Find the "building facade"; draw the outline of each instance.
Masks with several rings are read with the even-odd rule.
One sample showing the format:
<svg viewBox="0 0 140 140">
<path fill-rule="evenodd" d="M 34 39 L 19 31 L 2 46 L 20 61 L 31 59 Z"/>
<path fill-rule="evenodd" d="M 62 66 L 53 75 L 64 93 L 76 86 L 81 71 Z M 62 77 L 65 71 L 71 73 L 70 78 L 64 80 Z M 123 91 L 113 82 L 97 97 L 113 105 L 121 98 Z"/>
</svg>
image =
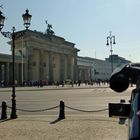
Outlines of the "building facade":
<svg viewBox="0 0 140 140">
<path fill-rule="evenodd" d="M 93 60 L 94 59 L 90 58 L 78 56 L 77 58 L 78 72 L 78 80 L 85 81 L 90 81 L 92 78 L 92 74 Z"/>
<path fill-rule="evenodd" d="M 12 80 L 12 56 L 7 54 L 0 54 L 0 81 L 6 81 L 7 84 L 11 84 Z M 23 80 L 21 79 L 21 75 L 22 67 L 21 58 L 20 56 L 16 56 L 15 59 L 15 78 L 19 80 L 19 81 Z M 22 63 L 25 63 L 25 59 L 24 62 Z"/>
<path fill-rule="evenodd" d="M 105 61 L 112 63 L 110 62 L 113 61 L 113 69 L 115 69 L 115 68 L 128 63 L 131 63 L 131 61 L 127 60 L 124 58 L 114 54 L 114 55 L 111 56 L 110 54 L 109 58 L 105 58 Z M 111 58 L 112 56 L 112 60 Z"/>
<path fill-rule="evenodd" d="M 98 59 L 87 57 L 82 57 L 78 56 L 77 60 L 78 68 L 78 78 L 83 81 L 90 81 L 105 80 L 109 80 L 111 73 L 112 73 L 111 68 L 111 56 L 110 56 L 104 60 Z M 125 64 L 130 63 L 132 62 L 128 60 L 127 60 L 124 58 L 117 55 L 112 55 L 113 59 L 113 69 L 114 69 Z"/>
<path fill-rule="evenodd" d="M 80 51 L 76 48 L 74 43 L 66 41 L 64 38 L 56 36 L 57 35 L 50 35 L 35 31 L 28 30 L 24 30 L 16 33 L 17 38 L 16 39 L 15 46 L 15 50 L 16 58 L 19 58 L 19 61 L 16 60 L 15 69 L 15 77 L 20 83 L 24 81 L 30 81 L 45 80 L 51 83 L 58 81 L 59 82 L 68 79 L 77 80 L 77 52 Z M 11 56 L 7 56 L 7 58 L 10 57 L 10 58 L 5 61 L 5 68 L 3 71 L 1 69 L 1 73 L 5 72 L 6 74 L 7 72 L 7 68 L 6 66 L 11 65 L 11 59 L 12 61 Z M 0 79 L 11 80 L 11 78 L 6 78 L 9 76 Z M 17 72 L 20 73 L 18 77 Z M 11 70 L 10 66 L 8 70 Z M 9 44 L 11 43 L 10 41 Z"/>
<path fill-rule="evenodd" d="M 82 57 L 78 56 L 77 60 L 79 61 L 77 61 L 78 67 L 78 78 L 83 81 L 89 81 L 104 80 L 108 80 L 110 76 L 111 72 L 111 68 L 108 66 L 110 66 L 110 62 L 108 62 L 104 60 L 97 59 L 88 57 Z"/>
</svg>

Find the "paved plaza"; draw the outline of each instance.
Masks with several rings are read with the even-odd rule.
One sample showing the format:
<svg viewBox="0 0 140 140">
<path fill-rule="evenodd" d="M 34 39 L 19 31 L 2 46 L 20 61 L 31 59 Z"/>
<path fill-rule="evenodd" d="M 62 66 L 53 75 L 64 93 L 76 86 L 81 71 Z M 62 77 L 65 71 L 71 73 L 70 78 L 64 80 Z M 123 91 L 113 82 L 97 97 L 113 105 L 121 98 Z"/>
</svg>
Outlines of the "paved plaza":
<svg viewBox="0 0 140 140">
<path fill-rule="evenodd" d="M 120 99 L 124 99 L 129 100 L 132 87 L 123 93 L 118 94 L 113 91 L 107 87 L 94 87 L 88 86 L 90 87 L 81 86 L 83 87 L 52 87 L 34 88 L 30 87 L 20 88 L 16 88 L 16 94 L 17 112 L 18 118 L 13 120 L 1 121 L 0 126 L 0 139 L 5 140 L 16 140 L 16 139 L 20 140 L 24 139 L 29 140 L 52 140 L 56 139 L 61 140 L 95 140 L 93 139 L 100 140 L 127 140 L 128 122 L 124 125 L 118 125 L 118 118 L 108 118 L 108 110 L 103 111 L 99 112 L 93 112 L 102 109 L 108 109 L 108 103 L 112 102 L 116 102 L 116 103 L 120 102 Z M 60 101 L 64 101 L 66 106 L 80 110 L 84 110 L 88 112 L 73 110 L 69 108 L 65 107 L 65 114 L 66 118 L 59 122 L 54 122 L 58 118 L 59 112 L 59 107 L 55 108 L 51 110 L 45 110 L 45 109 L 54 107 L 58 105 L 59 106 Z M 8 106 L 11 106 L 11 88 L 0 88 L 0 102 L 6 101 Z M 11 110 L 8 108 L 7 114 L 9 118 Z"/>
</svg>

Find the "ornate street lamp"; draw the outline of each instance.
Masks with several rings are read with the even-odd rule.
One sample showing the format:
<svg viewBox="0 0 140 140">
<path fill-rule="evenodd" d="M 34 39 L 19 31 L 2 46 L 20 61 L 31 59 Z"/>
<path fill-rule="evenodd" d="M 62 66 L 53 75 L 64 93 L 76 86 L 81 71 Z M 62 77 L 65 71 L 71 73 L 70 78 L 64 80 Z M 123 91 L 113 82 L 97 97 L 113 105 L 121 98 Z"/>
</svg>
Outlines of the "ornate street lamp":
<svg viewBox="0 0 140 140">
<path fill-rule="evenodd" d="M 29 14 L 29 10 L 27 9 L 25 14 L 22 15 L 24 23 L 25 28 L 28 29 L 30 25 L 31 21 L 32 15 Z"/>
<path fill-rule="evenodd" d="M 12 32 L 3 32 L 1 31 L 4 25 L 5 17 L 3 16 L 1 10 L 0 12 L 0 31 L 3 36 L 8 38 L 12 39 L 12 96 L 11 94 L 12 98 L 12 106 L 11 115 L 11 119 L 13 119 L 17 118 L 16 109 L 16 101 L 15 97 L 16 99 L 15 88 L 15 39 L 21 36 L 22 35 L 24 34 L 19 35 L 15 33 L 15 27 L 12 28 Z M 25 14 L 23 14 L 24 25 L 26 29 L 28 29 L 30 25 L 31 19 L 32 16 L 27 12 L 29 12 L 27 9 Z"/>
<path fill-rule="evenodd" d="M 113 61 L 112 52 L 113 52 L 112 48 L 112 44 L 116 44 L 115 40 L 115 36 L 112 36 L 111 33 L 111 31 L 109 36 L 107 36 L 107 41 L 106 45 L 109 46 L 110 45 L 111 50 L 110 48 L 111 56 L 111 72 L 113 72 Z"/>
<path fill-rule="evenodd" d="M 5 17 L 3 16 L 1 10 L 0 13 L 0 32 L 1 30 L 2 29 L 4 25 Z"/>
</svg>

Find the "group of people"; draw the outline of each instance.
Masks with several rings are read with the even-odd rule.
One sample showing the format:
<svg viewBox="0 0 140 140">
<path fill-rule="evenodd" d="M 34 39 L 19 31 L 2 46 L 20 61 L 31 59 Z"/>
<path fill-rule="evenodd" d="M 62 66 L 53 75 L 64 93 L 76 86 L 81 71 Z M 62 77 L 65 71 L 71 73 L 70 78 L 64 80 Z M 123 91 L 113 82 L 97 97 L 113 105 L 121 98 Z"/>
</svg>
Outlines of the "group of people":
<svg viewBox="0 0 140 140">
<path fill-rule="evenodd" d="M 70 80 L 54 81 L 56 82 L 50 81 L 48 82 L 47 80 L 43 80 L 31 81 L 25 81 L 21 84 L 17 82 L 19 81 L 15 80 L 15 86 L 31 87 L 41 87 L 49 85 L 53 85 L 65 87 L 63 86 L 67 85 L 71 85 L 73 88 L 73 86 L 77 86 L 86 85 L 84 86 L 89 85 L 93 85 L 91 86 L 95 85 L 97 86 L 108 85 L 109 83 L 109 81 L 107 80 L 94 80 L 90 81 L 84 80 L 86 81 L 79 80 L 75 81 L 68 79 Z M 11 82 L 7 82 L 3 80 L 2 80 L 0 84 L 0 87 L 11 87 L 12 85 L 12 83 Z"/>
<path fill-rule="evenodd" d="M 29 87 L 34 86 L 43 87 L 43 85 L 47 85 L 46 81 L 45 80 L 31 81 L 24 81 L 21 85 L 16 79 L 14 85 L 15 83 L 15 86 L 20 86 L 27 87 L 28 86 Z M 10 87 L 14 84 L 12 82 L 7 82 L 3 80 L 0 82 L 0 87 Z"/>
<path fill-rule="evenodd" d="M 8 87 L 12 85 L 11 82 L 7 82 L 3 80 L 0 82 L 0 87 Z"/>
<path fill-rule="evenodd" d="M 90 81 L 84 80 L 86 81 L 79 80 L 75 81 L 69 80 L 71 81 L 65 81 L 59 82 L 57 81 L 53 84 L 57 86 L 63 85 L 61 86 L 63 87 L 65 85 L 71 85 L 73 88 L 73 86 L 77 86 L 86 85 L 84 86 L 88 85 L 90 85 L 94 86 L 92 85 L 98 86 L 109 85 L 109 80 L 98 80 Z"/>
</svg>

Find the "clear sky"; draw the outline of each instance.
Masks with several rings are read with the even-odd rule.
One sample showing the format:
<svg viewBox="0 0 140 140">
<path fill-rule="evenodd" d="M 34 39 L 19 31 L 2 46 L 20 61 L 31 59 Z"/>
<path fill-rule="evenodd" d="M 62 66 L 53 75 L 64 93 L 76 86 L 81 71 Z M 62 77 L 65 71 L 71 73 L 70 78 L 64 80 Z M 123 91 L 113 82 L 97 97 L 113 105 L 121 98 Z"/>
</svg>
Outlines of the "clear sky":
<svg viewBox="0 0 140 140">
<path fill-rule="evenodd" d="M 115 35 L 116 39 L 116 45 L 113 45 L 113 53 L 130 60 L 134 62 L 140 62 L 140 0 L 0 0 L 0 4 L 4 5 L 1 10 L 7 18 L 3 31 L 10 31 L 13 25 L 16 27 L 17 31 L 25 29 L 24 28 L 22 19 L 22 15 L 28 7 L 30 14 L 32 14 L 32 19 L 30 29 L 40 31 L 45 33 L 46 27 L 45 20 L 47 20 L 49 24 L 52 24 L 55 34 L 59 36 L 63 37 L 68 41 L 75 43 L 76 48 L 80 49 L 78 55 L 82 56 L 86 56 L 100 59 L 104 59 L 110 55 L 110 46 L 106 46 L 106 38 L 109 34 L 109 31 L 112 31 L 112 35 Z M 9 39 L 6 39 L 0 35 L 0 53 L 9 53 L 10 48 L 6 43 Z"/>
</svg>

